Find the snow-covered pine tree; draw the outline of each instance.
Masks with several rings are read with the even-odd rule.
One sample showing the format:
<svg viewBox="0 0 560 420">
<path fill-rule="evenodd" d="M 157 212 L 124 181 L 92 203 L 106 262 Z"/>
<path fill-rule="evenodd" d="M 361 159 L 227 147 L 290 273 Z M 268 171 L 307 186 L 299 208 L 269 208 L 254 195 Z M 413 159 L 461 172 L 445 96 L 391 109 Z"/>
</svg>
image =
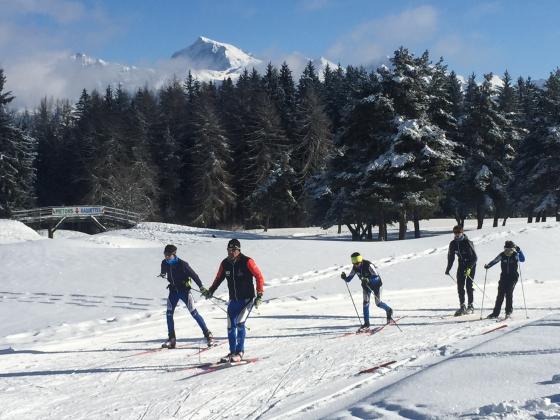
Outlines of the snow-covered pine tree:
<svg viewBox="0 0 560 420">
<path fill-rule="evenodd" d="M 271 225 L 281 225 L 289 220 L 297 205 L 292 191 L 295 174 L 291 165 L 287 138 L 282 128 L 281 121 L 275 106 L 266 93 L 262 91 L 255 95 L 253 112 L 246 122 L 244 141 L 246 147 L 245 166 L 243 172 L 239 174 L 248 193 L 244 201 L 244 206 L 250 211 L 249 220 L 263 226 L 266 231 Z"/>
<path fill-rule="evenodd" d="M 69 142 L 72 125 L 72 108 L 68 101 L 58 101 L 54 103 L 43 98 L 33 118 L 32 136 L 37 139 L 37 200 L 39 206 L 51 206 L 69 203 L 70 193 L 68 179 L 68 175 L 73 164 Z"/>
<path fill-rule="evenodd" d="M 236 202 L 236 195 L 231 185 L 231 174 L 229 170 L 232 162 L 231 151 L 225 131 L 222 127 L 216 111 L 216 97 L 207 85 L 203 84 L 199 95 L 193 103 L 194 107 L 191 124 L 194 146 L 192 152 L 192 180 L 194 192 L 192 218 L 194 224 L 198 226 L 215 228 L 228 221 Z"/>
<path fill-rule="evenodd" d="M 331 162 L 325 178 L 326 185 L 330 199 L 330 207 L 325 217 L 325 225 L 344 224 L 351 230 L 353 240 L 372 239 L 372 226 L 379 226 L 379 240 L 386 240 L 386 223 L 391 221 L 390 213 L 394 208 L 391 199 L 391 187 L 382 171 L 371 171 L 369 165 L 389 148 L 390 138 L 397 132 L 394 122 L 395 116 L 392 100 L 380 93 L 368 96 L 354 103 L 345 119 L 344 129 L 336 139 L 337 152 Z"/>
<path fill-rule="evenodd" d="M 430 121 L 430 114 L 449 129 L 453 126 L 454 119 L 450 111 L 450 102 L 446 100 L 445 69 L 440 63 L 434 67 L 430 66 L 427 52 L 417 59 L 405 49 L 397 50 L 392 60 L 393 68 L 385 70 L 382 74 L 382 85 L 387 95 L 395 100 L 395 112 L 397 113 L 398 133 L 392 137 L 388 150 L 373 162 L 369 170 L 373 172 L 382 172 L 391 186 L 391 198 L 399 219 L 399 239 L 405 239 L 407 220 L 415 220 L 415 236 L 420 236 L 419 221 L 421 215 L 428 216 L 438 207 L 441 195 L 440 186 L 453 172 L 449 171 L 458 164 L 458 160 L 453 151 L 455 144 L 447 139 L 444 130 Z M 445 109 L 439 109 L 440 104 Z"/>
<path fill-rule="evenodd" d="M 516 165 L 517 195 L 521 197 L 531 215 L 536 213 L 537 221 L 546 220 L 546 215 L 557 214 L 560 210 L 560 77 L 560 70 L 553 71 L 547 80 L 541 97 L 540 106 L 542 116 L 532 132 L 523 140 Z"/>
<path fill-rule="evenodd" d="M 3 69 L 0 69 L 0 216 L 6 217 L 14 210 L 31 206 L 34 202 L 34 191 L 36 172 L 34 165 L 36 156 L 36 140 L 15 125 L 13 118 L 6 107 L 14 98 L 9 91 L 5 92 L 4 88 L 6 80 Z"/>
<path fill-rule="evenodd" d="M 505 226 L 506 220 L 512 212 L 511 188 L 513 180 L 513 163 L 523 134 L 520 124 L 520 116 L 518 110 L 517 96 L 508 71 L 506 70 L 502 79 L 503 85 L 498 87 L 498 95 L 497 100 L 498 104 L 498 108 L 504 119 L 504 124 L 502 128 L 504 132 L 504 143 L 502 146 L 502 165 L 503 171 L 501 186 L 494 195 L 495 210 L 493 226 L 497 228 L 499 216 L 503 217 L 503 225 Z"/>
</svg>

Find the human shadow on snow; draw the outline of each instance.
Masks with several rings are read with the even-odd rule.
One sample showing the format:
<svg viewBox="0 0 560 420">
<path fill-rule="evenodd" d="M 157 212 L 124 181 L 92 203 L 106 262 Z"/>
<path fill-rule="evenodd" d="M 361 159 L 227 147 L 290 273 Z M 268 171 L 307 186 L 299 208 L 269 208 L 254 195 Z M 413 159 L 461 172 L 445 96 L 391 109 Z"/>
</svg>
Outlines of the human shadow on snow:
<svg viewBox="0 0 560 420">
<path fill-rule="evenodd" d="M 191 365 L 164 365 L 160 366 L 117 367 L 111 368 L 99 368 L 77 369 L 53 370 L 16 372 L 6 373 L 0 373 L 0 378 L 32 377 L 37 376 L 73 375 L 80 374 L 109 373 L 134 372 L 143 372 L 156 371 L 169 372 L 180 371 L 188 368 Z"/>
</svg>

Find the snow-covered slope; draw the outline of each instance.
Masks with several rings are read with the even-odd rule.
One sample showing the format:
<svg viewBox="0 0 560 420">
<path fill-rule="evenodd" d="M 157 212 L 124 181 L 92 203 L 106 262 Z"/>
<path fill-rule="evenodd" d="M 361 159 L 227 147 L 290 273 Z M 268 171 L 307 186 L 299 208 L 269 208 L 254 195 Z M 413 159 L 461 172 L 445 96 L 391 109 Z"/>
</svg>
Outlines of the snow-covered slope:
<svg viewBox="0 0 560 420">
<path fill-rule="evenodd" d="M 17 222 L 1 221 L 0 232 L 4 232 L 0 253 L 0 419 L 114 418 L 118 419 L 209 418 L 418 418 L 554 418 L 560 416 L 559 300 L 560 279 L 555 266 L 560 238 L 559 223 L 526 224 L 524 220 L 508 220 L 508 227 L 476 229 L 468 222 L 467 233 L 474 242 L 479 258 L 474 314 L 456 319 L 452 315 L 458 304 L 455 283 L 444 275 L 452 220 L 434 220 L 424 223 L 424 237 L 416 240 L 360 243 L 349 242 L 349 234 L 317 229 L 285 229 L 267 232 L 232 232 L 147 222 L 134 228 L 90 236 L 65 234 L 52 240 L 42 239 Z M 219 341 L 219 346 L 199 353 L 203 335 L 182 304 L 174 313 L 180 349 L 154 351 L 165 338 L 165 280 L 156 277 L 165 243 L 177 243 L 179 256 L 189 261 L 208 287 L 224 254 L 228 238 L 239 237 L 244 253 L 254 258 L 266 277 L 265 302 L 247 321 L 246 357 L 259 359 L 254 363 L 205 374 L 199 363 L 212 362 L 227 352 L 225 316 L 221 302 L 203 300 L 195 293 L 198 309 Z M 384 280 L 383 300 L 393 307 L 401 329 L 391 325 L 370 336 L 352 334 L 359 322 L 340 272 L 350 268 L 349 255 L 356 250 L 376 263 Z M 522 246 L 527 258 L 514 297 L 514 319 L 500 323 L 484 319 L 496 295 L 499 267 L 489 269 L 486 283 L 482 264 L 497 256 L 507 238 Z M 361 317 L 361 290 L 358 280 L 349 284 Z M 371 306 L 374 325 L 383 323 L 383 311 Z M 225 283 L 217 291 L 217 297 L 228 298 Z M 385 365 L 366 374 L 359 371 Z M 482 289 L 486 292 L 482 311 Z"/>
</svg>

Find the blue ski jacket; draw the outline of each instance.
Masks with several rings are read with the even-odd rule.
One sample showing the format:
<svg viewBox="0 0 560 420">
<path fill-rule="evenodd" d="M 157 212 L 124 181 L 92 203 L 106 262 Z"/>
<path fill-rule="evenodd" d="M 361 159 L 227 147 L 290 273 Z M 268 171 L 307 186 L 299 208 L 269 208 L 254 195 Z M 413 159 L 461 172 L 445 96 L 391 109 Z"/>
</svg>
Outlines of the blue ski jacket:
<svg viewBox="0 0 560 420">
<path fill-rule="evenodd" d="M 191 279 L 195 281 L 199 288 L 204 287 L 199 277 L 186 261 L 177 258 L 177 262 L 173 264 L 168 264 L 164 258 L 161 264 L 161 277 L 166 276 L 170 288 L 178 292 L 183 292 L 188 291 L 191 287 Z"/>
</svg>

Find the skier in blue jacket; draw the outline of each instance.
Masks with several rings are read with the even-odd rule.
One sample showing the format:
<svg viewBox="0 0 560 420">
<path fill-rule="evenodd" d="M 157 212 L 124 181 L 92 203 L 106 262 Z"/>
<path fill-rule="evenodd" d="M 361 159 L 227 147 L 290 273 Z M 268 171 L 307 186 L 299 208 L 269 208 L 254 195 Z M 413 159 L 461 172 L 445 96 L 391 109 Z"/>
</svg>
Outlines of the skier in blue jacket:
<svg viewBox="0 0 560 420">
<path fill-rule="evenodd" d="M 369 316 L 369 308 L 371 293 L 373 292 L 375 299 L 376 306 L 386 310 L 386 315 L 387 323 L 391 322 L 393 311 L 387 304 L 381 301 L 382 281 L 373 263 L 364 259 L 357 251 L 351 255 L 351 261 L 353 266 L 351 271 L 347 276 L 345 272 L 341 272 L 341 278 L 349 283 L 356 274 L 361 281 L 363 293 L 363 309 L 364 323 L 358 331 L 362 331 L 366 330 L 370 327 Z"/>
<path fill-rule="evenodd" d="M 213 338 L 212 334 L 208 329 L 204 320 L 195 307 L 193 297 L 191 291 L 191 281 L 194 280 L 202 294 L 207 293 L 207 289 L 203 287 L 201 280 L 187 262 L 177 257 L 177 246 L 169 244 L 165 246 L 164 253 L 164 259 L 161 264 L 160 277 L 166 278 L 169 283 L 168 287 L 169 291 L 166 315 L 168 331 L 168 340 L 161 347 L 172 349 L 176 347 L 176 337 L 173 318 L 175 309 L 179 300 L 181 300 L 186 304 L 187 308 L 200 327 L 207 341 L 208 346 L 212 345 Z"/>
<path fill-rule="evenodd" d="M 525 256 L 519 247 L 515 245 L 512 240 L 505 241 L 504 250 L 494 259 L 483 267 L 487 270 L 499 262 L 501 262 L 501 273 L 498 288 L 498 292 L 493 312 L 486 317 L 490 319 L 499 317 L 504 296 L 506 300 L 506 318 L 510 318 L 513 308 L 513 292 L 519 276 L 518 271 L 519 262 L 525 262 Z"/>
</svg>

